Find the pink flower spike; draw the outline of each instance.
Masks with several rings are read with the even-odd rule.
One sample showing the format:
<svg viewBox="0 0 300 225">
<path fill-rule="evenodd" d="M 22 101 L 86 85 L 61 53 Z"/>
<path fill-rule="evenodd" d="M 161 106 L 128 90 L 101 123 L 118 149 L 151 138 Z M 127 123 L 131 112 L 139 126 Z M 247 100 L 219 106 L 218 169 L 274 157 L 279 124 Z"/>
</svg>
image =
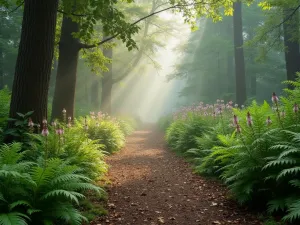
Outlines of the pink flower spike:
<svg viewBox="0 0 300 225">
<path fill-rule="evenodd" d="M 58 126 L 56 125 L 58 124 L 54 121 L 50 124 L 54 127 Z"/>
<path fill-rule="evenodd" d="M 269 115 L 266 121 L 266 124 L 269 125 L 273 124 L 272 123 L 272 121 Z"/>
<path fill-rule="evenodd" d="M 237 124 L 236 129 L 237 134 L 238 133 L 241 133 L 242 130 L 239 124 Z"/>
<path fill-rule="evenodd" d="M 235 126 L 238 125 L 238 118 L 235 114 L 233 117 L 233 123 Z"/>
<path fill-rule="evenodd" d="M 293 109 L 294 113 L 298 113 L 299 112 L 299 108 L 298 104 L 295 103 Z"/>
<path fill-rule="evenodd" d="M 34 124 L 31 118 L 29 118 L 28 121 L 28 125 L 29 127 L 33 127 L 34 125 Z"/>
<path fill-rule="evenodd" d="M 253 124 L 252 118 L 249 111 L 247 114 L 247 125 L 251 127 Z"/>
<path fill-rule="evenodd" d="M 272 102 L 276 104 L 278 103 L 279 99 L 276 94 L 277 93 L 273 92 L 272 97 Z"/>
</svg>

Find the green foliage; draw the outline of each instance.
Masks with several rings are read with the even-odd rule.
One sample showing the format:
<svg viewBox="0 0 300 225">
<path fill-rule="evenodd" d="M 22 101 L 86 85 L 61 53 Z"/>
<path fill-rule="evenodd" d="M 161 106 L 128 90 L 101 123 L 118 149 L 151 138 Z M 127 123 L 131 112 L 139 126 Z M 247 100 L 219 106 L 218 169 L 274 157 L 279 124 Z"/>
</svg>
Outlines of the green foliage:
<svg viewBox="0 0 300 225">
<path fill-rule="evenodd" d="M 196 172 L 221 178 L 228 187 L 232 195 L 239 203 L 268 208 L 268 213 L 280 213 L 283 222 L 300 222 L 300 182 L 299 178 L 300 170 L 300 129 L 298 105 L 294 105 L 300 101 L 300 79 L 294 82 L 288 82 L 295 86 L 295 90 L 286 90 L 286 97 L 280 97 L 278 103 L 273 103 L 272 107 L 266 102 L 260 105 L 253 101 L 251 105 L 245 108 L 232 108 L 232 113 L 217 115 L 218 123 L 212 122 L 206 108 L 202 105 L 184 109 L 184 114 L 187 118 L 176 117 L 167 130 L 166 135 L 170 147 L 175 150 L 191 148 L 184 154 L 194 163 Z M 202 128 L 208 126 L 212 128 L 197 133 L 190 126 L 190 118 L 197 118 L 199 126 L 203 122 Z M 218 103 L 210 107 L 222 107 L 222 104 Z M 234 121 L 233 126 L 226 126 L 230 121 Z M 179 141 L 180 137 L 184 137 L 185 142 Z M 237 116 L 237 120 L 233 120 L 232 114 Z M 197 132 L 200 128 L 196 124 Z"/>
<path fill-rule="evenodd" d="M 183 153 L 192 148 L 198 147 L 197 146 L 197 142 L 196 137 L 198 136 L 202 136 L 203 133 L 208 129 L 206 124 L 200 116 L 189 114 L 186 119 L 178 120 L 173 123 L 167 130 L 166 137 L 167 143 L 175 150 Z"/>
<path fill-rule="evenodd" d="M 51 131 L 50 134 L 47 138 L 47 142 L 43 142 L 43 149 L 47 149 L 48 153 L 48 157 L 53 158 L 59 158 L 67 162 L 71 165 L 75 165 L 80 167 L 82 173 L 92 179 L 97 179 L 102 178 L 107 171 L 107 166 L 104 160 L 105 154 L 103 150 L 104 146 L 98 143 L 87 138 L 85 132 L 80 128 L 76 127 L 66 128 L 63 136 L 60 136 Z"/>
<path fill-rule="evenodd" d="M 1 90 L 0 91 L 0 129 L 3 129 L 6 125 L 8 117 L 9 111 L 10 97 L 10 93 L 7 87 Z"/>
<path fill-rule="evenodd" d="M 14 143 L 10 145 L 3 145 L 0 150 L 0 210 L 1 208 L 0 220 L 4 225 L 12 224 L 28 224 L 29 222 L 35 224 L 52 224 L 56 221 L 60 221 L 69 224 L 81 224 L 85 219 L 75 207 L 84 196 L 81 192 L 88 191 L 93 191 L 100 192 L 100 188 L 92 184 L 92 180 L 80 173 L 79 167 L 72 165 L 57 158 L 47 159 L 42 158 L 36 162 L 24 161 L 25 152 L 21 153 L 21 143 Z"/>
<path fill-rule="evenodd" d="M 125 117 L 120 117 L 122 118 L 118 118 L 118 124 L 120 129 L 125 136 L 127 136 L 133 133 L 134 131 L 137 127 L 137 123 L 133 118 Z"/>
<path fill-rule="evenodd" d="M 112 119 L 108 118 L 99 120 L 98 119 L 94 119 L 89 117 L 86 120 L 83 118 L 80 119 L 78 124 L 81 128 L 81 129 L 85 131 L 87 135 L 87 137 L 93 140 L 97 140 L 97 143 L 103 146 L 103 150 L 109 153 L 112 153 L 120 150 L 125 144 L 125 135 L 120 128 L 118 123 L 116 119 Z"/>
</svg>

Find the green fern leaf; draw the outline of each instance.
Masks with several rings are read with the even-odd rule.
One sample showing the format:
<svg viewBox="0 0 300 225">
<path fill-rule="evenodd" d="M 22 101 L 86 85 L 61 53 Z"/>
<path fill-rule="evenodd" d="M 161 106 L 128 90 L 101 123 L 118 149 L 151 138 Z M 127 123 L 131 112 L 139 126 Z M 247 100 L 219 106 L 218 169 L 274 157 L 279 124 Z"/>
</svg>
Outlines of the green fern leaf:
<svg viewBox="0 0 300 225">
<path fill-rule="evenodd" d="M 21 206 L 25 206 L 31 208 L 31 206 L 29 202 L 23 200 L 19 200 L 19 201 L 14 202 L 9 205 L 9 210 L 11 211 L 16 207 Z"/>
<path fill-rule="evenodd" d="M 281 171 L 277 177 L 277 180 L 288 175 L 295 174 L 296 174 L 300 172 L 300 167 L 292 167 L 294 168 L 285 169 Z"/>
<path fill-rule="evenodd" d="M 12 212 L 10 213 L 4 214 L 0 214 L 0 225 L 27 225 L 27 221 L 25 220 L 30 220 L 29 217 L 24 214 L 20 213 Z"/>
</svg>

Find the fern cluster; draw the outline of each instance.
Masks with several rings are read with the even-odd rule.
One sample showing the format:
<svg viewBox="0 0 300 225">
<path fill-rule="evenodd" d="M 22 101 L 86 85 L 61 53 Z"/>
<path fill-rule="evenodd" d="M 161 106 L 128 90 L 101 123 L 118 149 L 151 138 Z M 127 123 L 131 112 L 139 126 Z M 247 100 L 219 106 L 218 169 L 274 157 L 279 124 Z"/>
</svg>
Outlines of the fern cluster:
<svg viewBox="0 0 300 225">
<path fill-rule="evenodd" d="M 37 160 L 37 162 L 25 161 L 26 152 L 21 152 L 21 143 L 14 143 L 10 145 L 3 145 L 0 150 L 0 224 L 8 225 L 25 224 L 54 224 L 55 221 L 60 221 L 60 224 L 81 224 L 85 219 L 76 208 L 80 199 L 84 198 L 83 192 L 89 190 L 98 192 L 102 190 L 93 184 L 91 179 L 81 173 L 80 167 L 70 164 L 66 161 L 56 158 L 52 158 L 48 160 L 42 159 Z"/>
<path fill-rule="evenodd" d="M 284 222 L 300 222 L 300 216 L 300 114 L 299 110 L 300 96 L 300 80 L 288 83 L 295 86 L 295 90 L 286 90 L 286 97 L 280 97 L 279 101 L 273 96 L 274 103 L 270 105 L 266 102 L 259 106 L 254 100 L 250 106 L 241 108 L 233 107 L 231 114 L 224 115 L 214 122 L 206 116 L 192 110 L 188 113 L 188 117 L 175 119 L 167 129 L 166 138 L 170 147 L 176 150 L 182 150 L 189 159 L 194 163 L 196 172 L 207 175 L 219 177 L 228 187 L 232 196 L 242 204 L 246 204 L 254 206 L 265 207 L 269 213 L 275 213 L 281 215 Z"/>
<path fill-rule="evenodd" d="M 73 124 L 70 117 L 61 123 L 56 121 L 50 125 L 45 122 L 48 133 L 41 135 L 37 125 L 30 126 L 30 115 L 34 112 L 30 112 L 24 115 L 19 113 L 18 118 L 12 119 L 16 126 L 6 132 L 15 137 L 17 141 L 9 145 L 0 145 L 0 225 L 53 224 L 81 224 L 87 220 L 80 211 L 82 207 L 81 203 L 85 196 L 93 192 L 97 193 L 97 198 L 103 196 L 104 192 L 101 188 L 94 184 L 103 177 L 108 167 L 104 160 L 107 154 L 118 150 L 125 145 L 125 136 L 133 132 L 134 122 L 127 119 L 114 119 L 106 115 L 97 120 L 92 116 L 75 120 Z"/>
</svg>

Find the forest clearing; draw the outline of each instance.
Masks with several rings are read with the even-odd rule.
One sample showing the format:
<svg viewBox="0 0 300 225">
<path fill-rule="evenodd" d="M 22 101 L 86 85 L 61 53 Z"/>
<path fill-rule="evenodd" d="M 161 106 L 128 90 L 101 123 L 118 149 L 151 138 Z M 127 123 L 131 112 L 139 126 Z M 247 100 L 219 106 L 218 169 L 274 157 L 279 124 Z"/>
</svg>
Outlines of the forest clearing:
<svg viewBox="0 0 300 225">
<path fill-rule="evenodd" d="M 0 0 L 0 225 L 150 225 L 154 224 L 203 225 L 299 225 L 300 219 L 300 21 L 298 0 L 49 0 Z"/>
</svg>

